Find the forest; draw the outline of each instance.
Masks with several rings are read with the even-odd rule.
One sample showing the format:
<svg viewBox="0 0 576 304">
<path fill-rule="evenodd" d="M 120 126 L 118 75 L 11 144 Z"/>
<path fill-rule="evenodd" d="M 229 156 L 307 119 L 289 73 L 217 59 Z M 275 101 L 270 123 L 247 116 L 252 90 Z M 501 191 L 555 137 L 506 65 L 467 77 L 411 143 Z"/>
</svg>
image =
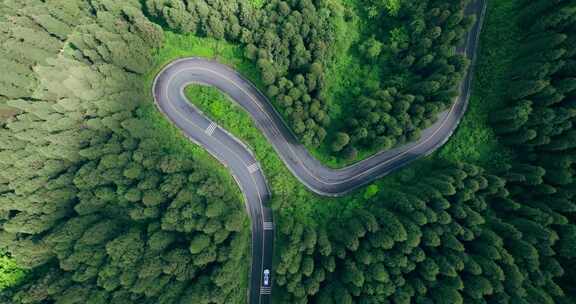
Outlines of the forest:
<svg viewBox="0 0 576 304">
<path fill-rule="evenodd" d="M 231 55 L 255 72 L 255 83 L 272 101 L 302 143 L 314 150 L 326 145 L 332 158 L 355 160 L 365 151 L 388 149 L 418 139 L 421 131 L 433 123 L 437 114 L 450 107 L 470 62 L 456 52 L 474 19 L 464 14 L 468 0 L 447 1 L 435 0 L 272 0 L 257 3 L 245 0 L 66 0 L 0 0 L 0 183 L 0 303 L 122 303 L 245 303 L 250 253 L 250 228 L 241 193 L 225 169 L 163 121 L 151 102 L 150 79 L 170 57 L 163 53 L 175 36 L 204 38 L 236 45 L 241 52 Z M 248 136 L 271 184 L 277 229 L 274 271 L 274 303 L 574 303 L 576 292 L 572 279 L 576 274 L 576 130 L 576 1 L 506 0 L 513 9 L 515 25 L 522 30 L 511 62 L 506 63 L 503 100 L 486 120 L 501 146 L 510 151 L 511 157 L 498 166 L 445 159 L 436 154 L 354 193 L 339 199 L 317 197 L 298 184 L 264 140 Z M 337 48 L 344 30 L 359 26 L 359 43 L 348 50 L 362 70 L 373 76 L 347 94 L 349 99 L 337 105 L 329 90 L 342 50 Z M 501 5 L 489 0 L 485 27 L 495 27 Z M 195 98 L 227 101 L 210 91 L 189 90 L 191 102 Z M 347 119 L 333 120 L 336 105 L 350 111 Z"/>
<path fill-rule="evenodd" d="M 514 152 L 515 158 L 508 164 L 492 173 L 472 164 L 450 162 L 434 165 L 432 177 L 420 178 L 414 186 L 403 186 L 401 191 L 384 191 L 369 198 L 361 209 L 354 209 L 324 225 L 313 226 L 288 220 L 280 229 L 285 242 L 278 267 L 278 285 L 287 288 L 282 300 L 289 303 L 573 303 L 575 295 L 571 279 L 574 275 L 575 241 L 574 143 L 572 124 L 575 113 L 573 100 L 576 95 L 574 62 L 576 35 L 576 4 L 568 2 L 519 1 L 519 26 L 526 31 L 510 71 L 506 103 L 490 116 L 490 123 L 502 143 Z M 544 16 L 535 23 L 536 16 Z"/>
<path fill-rule="evenodd" d="M 340 152 L 342 156 L 352 160 L 357 158 L 358 150 L 368 149 L 385 150 L 419 139 L 421 131 L 434 123 L 439 113 L 449 108 L 458 94 L 458 89 L 469 64 L 465 56 L 454 50 L 463 45 L 465 34 L 474 21 L 474 16 L 463 14 L 467 1 L 405 1 L 399 10 L 389 6 L 390 1 L 374 1 L 374 5 L 367 8 L 363 14 L 371 16 L 368 31 L 372 35 L 361 42 L 357 50 L 364 65 L 377 67 L 374 72 L 380 76 L 381 81 L 367 81 L 353 89 L 356 93 L 351 95 L 357 110 L 345 118 L 339 132 L 334 135 L 331 146 L 333 152 Z"/>
<path fill-rule="evenodd" d="M 143 76 L 152 59 L 152 49 L 159 47 L 163 40 L 162 29 L 148 20 L 137 1 L 120 4 L 112 1 L 90 2 L 54 2 L 49 5 L 40 1 L 31 1 L 20 6 L 6 1 L 2 5 L 4 27 L 2 53 L 9 72 L 2 80 L 3 103 L 18 110 L 17 116 L 2 123 L 0 162 L 2 169 L 1 226 L 0 245 L 20 266 L 33 272 L 18 288 L 2 294 L 2 303 L 39 303 L 50 301 L 61 303 L 161 303 L 190 302 L 201 298 L 220 303 L 233 303 L 246 287 L 246 279 L 238 279 L 238 269 L 248 271 L 245 261 L 249 258 L 249 225 L 238 194 L 229 180 L 223 180 L 201 161 L 165 152 L 136 112 L 145 95 Z"/>
</svg>

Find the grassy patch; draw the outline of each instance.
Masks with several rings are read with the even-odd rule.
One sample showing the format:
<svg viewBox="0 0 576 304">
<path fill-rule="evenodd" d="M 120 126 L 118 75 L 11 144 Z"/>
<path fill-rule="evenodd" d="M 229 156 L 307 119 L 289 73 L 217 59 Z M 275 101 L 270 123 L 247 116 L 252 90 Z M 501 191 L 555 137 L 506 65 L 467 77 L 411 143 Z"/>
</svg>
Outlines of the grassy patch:
<svg viewBox="0 0 576 304">
<path fill-rule="evenodd" d="M 489 114 L 505 105 L 506 101 L 505 94 L 509 77 L 509 67 L 512 65 L 522 32 L 517 23 L 517 0 L 500 0 L 498 1 L 489 1 L 487 13 L 481 37 L 477 63 L 469 107 L 457 131 L 447 144 L 435 155 L 441 158 L 470 162 L 493 168 L 508 162 L 512 156 L 512 152 L 499 143 L 496 135 L 488 122 Z"/>
<path fill-rule="evenodd" d="M 166 41 L 163 47 L 156 52 L 154 66 L 145 77 L 146 87 L 149 91 L 148 96 L 149 102 L 144 103 L 139 110 L 139 116 L 149 122 L 160 145 L 172 153 L 192 155 L 193 157 L 202 161 L 227 181 L 238 192 L 238 196 L 242 197 L 239 190 L 228 172 L 202 148 L 197 146 L 185 138 L 179 129 L 174 126 L 156 109 L 151 92 L 152 84 L 155 77 L 166 65 L 177 59 L 196 56 L 213 59 L 228 65 L 232 66 L 255 83 L 260 83 L 258 73 L 254 66 L 242 58 L 243 50 L 239 47 L 215 39 L 203 38 L 192 35 L 181 35 L 170 32 L 165 32 Z"/>
<path fill-rule="evenodd" d="M 325 198 L 315 195 L 305 188 L 292 174 L 282 161 L 272 146 L 263 134 L 255 125 L 249 114 L 216 88 L 199 85 L 189 85 L 185 91 L 189 101 L 211 119 L 246 143 L 255 154 L 263 169 L 271 188 L 273 194 L 272 203 L 275 208 L 293 208 L 299 218 L 308 220 L 324 218 L 331 212 L 347 203 L 348 198 L 336 199 Z M 286 202 L 290 203 L 289 207 Z"/>
<path fill-rule="evenodd" d="M 361 208 L 365 200 L 365 195 L 375 188 L 363 188 L 353 192 L 345 197 L 335 198 L 322 197 L 312 193 L 294 177 L 263 134 L 256 126 L 249 114 L 227 96 L 216 88 L 200 85 L 191 85 L 186 88 L 185 92 L 190 102 L 207 116 L 249 146 L 256 156 L 262 167 L 273 193 L 272 200 L 273 207 L 279 212 L 289 212 L 290 216 L 294 216 L 312 225 L 322 223 L 327 220 L 338 216 L 353 208 Z M 417 166 L 411 166 L 372 183 L 381 191 L 401 188 L 403 183 L 411 182 L 418 179 L 418 173 L 428 169 L 432 162 L 417 162 Z M 281 221 L 283 217 L 276 217 L 276 221 Z"/>
<path fill-rule="evenodd" d="M 259 72 L 254 64 L 243 58 L 244 49 L 239 46 L 234 45 L 221 40 L 198 37 L 190 34 L 182 35 L 167 31 L 165 34 L 165 42 L 162 48 L 158 50 L 155 56 L 154 68 L 147 74 L 147 80 L 151 83 L 158 72 L 167 64 L 176 59 L 188 57 L 201 57 L 213 59 L 233 67 L 258 86 L 263 87 L 259 77 Z"/>
</svg>

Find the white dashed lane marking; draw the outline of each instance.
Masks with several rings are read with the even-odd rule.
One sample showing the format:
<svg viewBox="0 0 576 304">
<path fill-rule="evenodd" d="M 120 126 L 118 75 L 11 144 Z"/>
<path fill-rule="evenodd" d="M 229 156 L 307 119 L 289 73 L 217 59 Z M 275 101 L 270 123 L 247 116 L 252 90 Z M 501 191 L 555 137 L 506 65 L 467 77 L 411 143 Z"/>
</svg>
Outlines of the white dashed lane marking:
<svg viewBox="0 0 576 304">
<path fill-rule="evenodd" d="M 211 122 L 211 123 L 207 128 L 205 131 L 206 134 L 210 136 L 213 134 L 217 127 L 217 124 L 213 122 Z"/>
<path fill-rule="evenodd" d="M 263 229 L 266 230 L 273 230 L 273 222 L 265 222 L 267 221 L 263 222 Z"/>
<path fill-rule="evenodd" d="M 252 165 L 248 166 L 248 169 L 250 173 L 253 173 L 259 170 L 259 168 L 258 163 L 253 163 Z"/>
</svg>

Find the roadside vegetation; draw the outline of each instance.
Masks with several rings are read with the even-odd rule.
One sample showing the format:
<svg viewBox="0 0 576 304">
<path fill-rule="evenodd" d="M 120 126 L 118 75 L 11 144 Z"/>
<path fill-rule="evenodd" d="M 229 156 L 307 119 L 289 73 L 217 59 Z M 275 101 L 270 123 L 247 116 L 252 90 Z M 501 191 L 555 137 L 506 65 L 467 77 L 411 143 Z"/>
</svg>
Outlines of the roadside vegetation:
<svg viewBox="0 0 576 304">
<path fill-rule="evenodd" d="M 438 157 L 475 163 L 495 169 L 511 161 L 513 154 L 512 150 L 502 145 L 499 141 L 489 119 L 490 114 L 506 102 L 508 84 L 518 49 L 521 44 L 522 30 L 518 22 L 517 12 L 519 9 L 517 1 L 490 1 L 488 7 L 481 37 L 470 100 L 468 109 L 457 130 L 449 142 L 437 153 Z"/>
<path fill-rule="evenodd" d="M 191 103 L 209 117 L 248 145 L 255 154 L 271 187 L 273 195 L 272 202 L 274 209 L 281 213 L 283 209 L 292 212 L 289 217 L 297 216 L 300 220 L 313 225 L 330 214 L 339 213 L 351 202 L 360 195 L 361 191 L 345 198 L 333 199 L 320 197 L 310 192 L 294 177 L 265 137 L 257 128 L 247 113 L 217 89 L 210 87 L 198 85 L 192 85 L 186 88 L 186 95 Z M 285 217 L 279 217 L 277 221 L 282 221 Z"/>
<path fill-rule="evenodd" d="M 436 120 L 437 114 L 447 109 L 457 94 L 458 85 L 468 66 L 466 58 L 461 54 L 455 54 L 454 48 L 462 44 L 467 31 L 474 21 L 471 17 L 463 14 L 465 4 L 461 2 L 447 3 L 433 2 L 421 3 L 415 2 L 365 1 L 364 5 L 352 5 L 351 10 L 356 14 L 350 19 L 361 18 L 366 22 L 359 22 L 361 37 L 352 51 L 359 61 L 359 69 L 346 72 L 353 73 L 360 71 L 361 82 L 347 89 L 352 91 L 342 109 L 343 116 L 339 120 L 341 127 L 333 134 L 329 144 L 333 154 L 349 161 L 358 159 L 359 154 L 369 155 L 381 150 L 387 150 L 407 142 L 419 139 L 421 130 L 429 126 Z"/>
</svg>

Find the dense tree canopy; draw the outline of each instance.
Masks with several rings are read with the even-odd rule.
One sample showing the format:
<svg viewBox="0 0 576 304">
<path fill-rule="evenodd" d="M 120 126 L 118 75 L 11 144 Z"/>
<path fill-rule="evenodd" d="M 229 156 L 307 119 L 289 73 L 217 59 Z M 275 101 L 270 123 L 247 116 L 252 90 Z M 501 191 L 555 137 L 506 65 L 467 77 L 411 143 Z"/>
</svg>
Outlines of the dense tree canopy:
<svg viewBox="0 0 576 304">
<path fill-rule="evenodd" d="M 536 1 L 526 5 L 520 16 L 521 26 L 528 30 L 517 59 L 518 63 L 509 93 L 510 100 L 508 105 L 491 116 L 496 130 L 502 138 L 502 142 L 509 145 L 519 153 L 518 163 L 511 167 L 507 175 L 511 182 L 510 193 L 519 201 L 530 208 L 533 215 L 535 210 L 543 210 L 548 216 L 539 218 L 541 223 L 560 221 L 553 235 L 544 234 L 540 227 L 526 223 L 521 223 L 527 235 L 537 239 L 558 239 L 558 246 L 548 251 L 550 255 L 556 253 L 561 255 L 560 264 L 555 266 L 559 273 L 563 267 L 566 274 L 560 281 L 560 285 L 570 296 L 574 297 L 574 288 L 567 278 L 573 275 L 576 264 L 574 246 L 574 225 L 575 221 L 574 188 L 575 176 L 574 165 L 576 140 L 573 126 L 576 116 L 574 100 L 576 96 L 576 86 L 574 86 L 576 51 L 576 4 L 570 1 Z M 552 302 L 541 294 L 532 293 L 544 303 Z M 562 300 L 569 304 L 570 300 Z"/>
<path fill-rule="evenodd" d="M 333 152 L 341 151 L 348 152 L 352 149 L 364 148 L 377 149 L 389 149 L 395 146 L 419 139 L 421 131 L 435 122 L 439 113 L 450 107 L 458 93 L 458 87 L 467 70 L 468 62 L 464 55 L 455 52 L 455 48 L 461 46 L 466 33 L 473 20 L 471 16 L 464 16 L 464 9 L 470 1 L 403 1 L 400 6 L 400 1 L 365 1 L 372 3 L 366 7 L 369 15 L 373 15 L 374 30 L 378 35 L 373 35 L 360 44 L 359 51 L 365 59 L 366 64 L 377 65 L 377 71 L 382 74 L 383 81 L 375 86 L 369 82 L 365 82 L 364 86 L 354 98 L 355 110 L 347 115 L 347 120 L 343 129 L 350 137 L 349 148 L 344 150 L 339 143 L 340 136 L 334 138 Z"/>
<path fill-rule="evenodd" d="M 9 253 L 21 267 L 35 270 L 24 286 L 3 295 L 18 303 L 173 303 L 195 299 L 197 303 L 228 303 L 237 297 L 238 289 L 244 288 L 238 279 L 238 269 L 245 269 L 248 241 L 247 218 L 233 188 L 194 159 L 169 154 L 162 150 L 136 111 L 144 98 L 143 75 L 152 64 L 152 50 L 159 47 L 163 40 L 162 30 L 143 15 L 139 2 L 90 1 L 90 7 L 82 1 L 66 1 L 66 5 L 31 1 L 20 5 L 2 1 L 1 12 L 15 17 L 3 19 L 2 44 L 3 59 L 10 68 L 1 83 L 2 101 L 19 112 L 2 124 L 0 131 L 0 249 Z"/>
<path fill-rule="evenodd" d="M 342 7 L 331 1 L 326 0 L 314 1 L 304 0 L 282 1 L 277 0 L 267 1 L 261 10 L 254 10 L 251 5 L 244 1 L 194 1 L 187 5 L 187 1 L 175 0 L 166 6 L 166 1 L 158 0 L 148 0 L 152 15 L 161 19 L 172 27 L 183 32 L 190 32 L 238 42 L 245 46 L 245 56 L 255 62 L 261 74 L 266 94 L 273 99 L 292 128 L 304 144 L 316 146 L 323 141 L 327 133 L 325 129 L 330 123 L 327 113 L 327 104 L 322 94 L 324 86 L 324 71 L 333 54 L 331 47 L 335 41 L 335 23 L 342 18 Z"/>
<path fill-rule="evenodd" d="M 357 48 L 366 66 L 378 65 L 378 70 L 387 80 L 374 86 L 370 81 L 357 88 L 348 88 L 358 92 L 353 103 L 356 110 L 348 115 L 345 124 L 338 133 L 328 134 L 331 125 L 325 80 L 327 68 L 334 60 L 336 32 L 346 17 L 346 10 L 335 1 L 319 0 L 267 1 L 263 9 L 257 11 L 242 1 L 177 1 L 147 0 L 150 13 L 178 31 L 227 39 L 245 45 L 245 56 L 254 61 L 260 71 L 266 94 L 274 101 L 294 132 L 306 146 L 319 146 L 328 137 L 333 152 L 351 159 L 355 158 L 355 150 L 368 148 L 389 149 L 397 145 L 418 139 L 421 130 L 431 125 L 440 113 L 453 103 L 460 82 L 467 69 L 468 63 L 464 56 L 454 52 L 455 47 L 462 45 L 465 34 L 474 18 L 464 15 L 464 8 L 470 1 L 462 0 L 448 3 L 440 1 L 374 1 L 362 0 L 359 4 L 366 4 L 364 13 L 371 15 L 373 24 L 370 29 L 376 33 L 366 38 Z M 342 134 L 346 134 L 351 139 L 343 144 Z"/>
<path fill-rule="evenodd" d="M 396 192 L 389 189 L 371 197 L 365 209 L 356 209 L 313 225 L 290 220 L 290 215 L 284 215 L 280 228 L 283 246 L 277 272 L 277 284 L 284 287 L 281 301 L 288 303 L 572 303 L 576 294 L 569 278 L 574 274 L 575 204 L 573 154 L 575 140 L 572 122 L 574 118 L 573 100 L 576 92 L 573 80 L 576 71 L 571 63 L 576 30 L 575 5 L 569 2 L 536 1 L 522 11 L 523 27 L 528 30 L 513 71 L 516 76 L 510 80 L 510 105 L 492 114 L 491 121 L 503 144 L 509 144 L 519 155 L 511 164 L 492 175 L 477 167 L 464 164 L 447 164 L 424 181 Z M 343 151 L 343 144 L 355 140 L 338 133 L 332 146 L 335 151 Z M 403 96 L 395 89 L 363 101 L 368 105 L 378 105 L 378 96 Z M 370 56 L 370 49 L 379 47 L 372 39 L 360 47 Z M 420 89 L 430 91 L 436 87 L 436 83 L 423 83 Z M 361 120 L 364 124 L 372 120 L 373 113 L 365 113 Z M 465 67 L 466 62 L 454 61 L 455 66 Z M 544 21 L 533 23 L 534 16 L 540 16 Z M 368 137 L 367 128 L 357 133 Z M 412 95 L 405 102 L 414 102 L 417 97 Z M 397 112 L 389 115 L 389 119 L 399 117 Z M 399 102 L 390 100 L 390 109 Z"/>
<path fill-rule="evenodd" d="M 555 254 L 567 249 L 566 236 L 559 237 L 559 231 L 570 230 L 572 234 L 575 226 L 569 225 L 565 217 L 555 211 L 515 202 L 515 196 L 507 188 L 515 188 L 514 183 L 507 183 L 506 179 L 488 174 L 480 168 L 466 164 L 449 164 L 437 171 L 436 175 L 402 191 L 387 191 L 369 200 L 365 209 L 356 209 L 338 218 L 330 219 L 330 225 L 311 227 L 302 223 L 288 221 L 281 224 L 280 231 L 287 245 L 281 249 L 281 260 L 277 268 L 277 283 L 284 288 L 283 303 L 378 303 L 389 301 L 395 303 L 467 303 L 530 303 L 537 295 L 545 304 L 563 300 L 564 294 L 556 279 L 564 273 L 560 260 L 573 255 Z"/>
</svg>

